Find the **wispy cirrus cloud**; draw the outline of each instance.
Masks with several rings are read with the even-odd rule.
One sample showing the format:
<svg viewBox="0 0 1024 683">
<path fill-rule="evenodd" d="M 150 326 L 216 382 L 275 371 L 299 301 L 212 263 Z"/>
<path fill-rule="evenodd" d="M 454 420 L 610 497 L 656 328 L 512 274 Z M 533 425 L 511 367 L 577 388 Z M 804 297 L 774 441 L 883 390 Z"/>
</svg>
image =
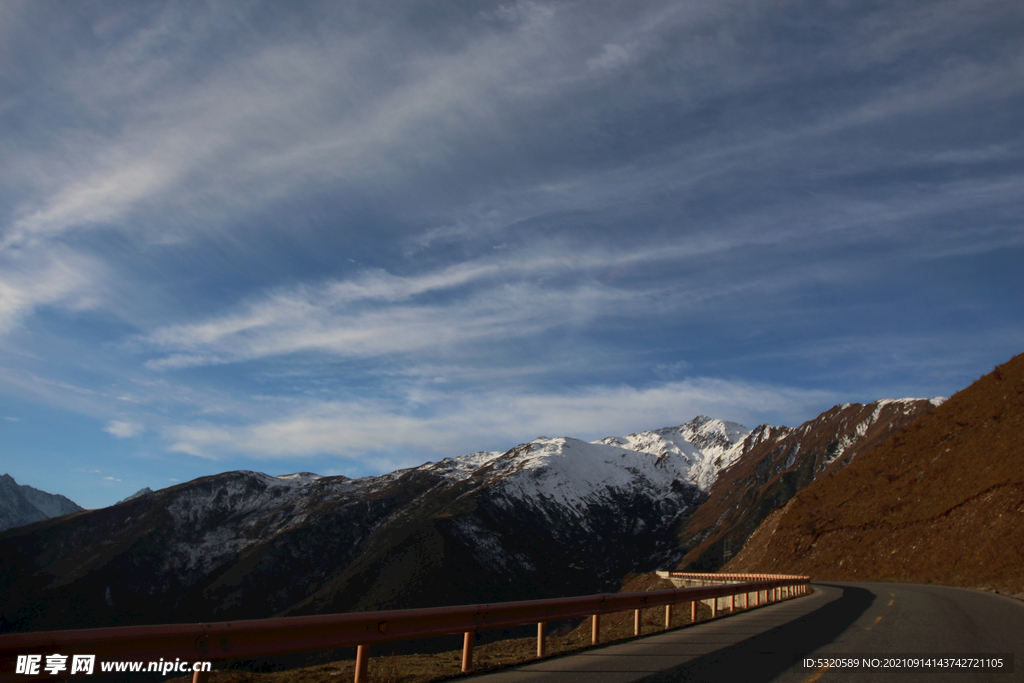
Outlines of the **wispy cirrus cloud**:
<svg viewBox="0 0 1024 683">
<path fill-rule="evenodd" d="M 835 393 L 707 378 L 695 378 L 645 387 L 595 385 L 563 393 L 530 393 L 494 390 L 477 392 L 457 398 L 440 391 L 420 390 L 400 401 L 315 401 L 302 404 L 284 416 L 238 426 L 200 422 L 170 428 L 164 433 L 171 450 L 205 458 L 219 459 L 240 454 L 257 459 L 276 459 L 331 455 L 364 462 L 376 468 L 420 465 L 427 458 L 459 455 L 484 448 L 505 449 L 538 436 L 571 436 L 590 440 L 649 428 L 655 425 L 680 424 L 703 412 L 739 421 L 825 409 L 839 399 Z"/>
<path fill-rule="evenodd" d="M 40 306 L 58 305 L 74 310 L 84 310 L 97 305 L 109 276 L 106 266 L 98 260 L 66 248 L 57 247 L 50 250 L 31 249 L 8 253 L 0 253 L 0 335 L 8 332 L 21 320 Z"/>
<path fill-rule="evenodd" d="M 109 422 L 104 431 L 118 438 L 131 438 L 140 435 L 146 430 L 141 424 L 128 421 L 114 420 Z"/>
<path fill-rule="evenodd" d="M 164 369 L 233 362 L 311 351 L 355 358 L 375 358 L 478 343 L 489 339 L 533 336 L 597 310 L 607 315 L 611 308 L 628 308 L 642 305 L 643 294 L 624 292 L 596 285 L 583 285 L 556 292 L 518 283 L 483 294 L 474 294 L 454 304 L 393 305 L 382 310 L 348 311 L 323 291 L 279 295 L 243 315 L 157 331 L 144 340 L 152 347 L 176 351 L 163 358 L 147 361 L 150 369 Z"/>
</svg>

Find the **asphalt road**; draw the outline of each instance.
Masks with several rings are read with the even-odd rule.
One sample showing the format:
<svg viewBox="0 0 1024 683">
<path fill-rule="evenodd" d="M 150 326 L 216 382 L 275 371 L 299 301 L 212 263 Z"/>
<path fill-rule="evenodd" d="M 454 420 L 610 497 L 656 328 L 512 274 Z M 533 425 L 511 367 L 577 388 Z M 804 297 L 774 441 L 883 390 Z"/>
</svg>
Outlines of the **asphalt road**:
<svg viewBox="0 0 1024 683">
<path fill-rule="evenodd" d="M 772 683 L 922 682 L 937 683 L 972 681 L 1024 681 L 1024 602 L 975 590 L 919 585 L 872 583 L 815 584 L 813 594 L 694 626 L 572 655 L 550 659 L 469 679 L 477 683 L 627 683 L 713 682 Z M 981 670 L 973 666 L 982 658 L 1003 657 L 1003 668 L 1011 654 L 1013 670 Z M 969 657 L 949 666 L 913 666 L 922 653 L 946 661 L 956 654 Z M 815 660 L 840 660 L 798 664 L 804 655 Z M 876 659 L 878 666 L 864 666 L 865 657 L 872 664 Z"/>
</svg>

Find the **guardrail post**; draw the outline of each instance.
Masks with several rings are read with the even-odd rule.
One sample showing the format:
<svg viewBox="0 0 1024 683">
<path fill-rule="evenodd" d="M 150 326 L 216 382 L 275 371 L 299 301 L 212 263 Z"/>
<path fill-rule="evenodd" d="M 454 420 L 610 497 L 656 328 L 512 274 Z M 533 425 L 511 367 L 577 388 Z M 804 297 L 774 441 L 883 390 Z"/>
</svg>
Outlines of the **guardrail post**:
<svg viewBox="0 0 1024 683">
<path fill-rule="evenodd" d="M 671 627 L 671 612 L 672 604 L 665 604 L 665 630 L 669 630 Z"/>
<path fill-rule="evenodd" d="M 208 683 L 210 674 L 210 672 L 204 671 L 195 671 L 193 677 L 193 683 Z"/>
<path fill-rule="evenodd" d="M 735 594 L 731 594 L 733 595 L 730 595 L 730 613 L 736 612 L 735 611 Z"/>
<path fill-rule="evenodd" d="M 712 615 L 711 613 L 712 619 L 716 618 L 717 614 L 717 610 L 719 598 L 716 597 L 712 599 L 711 609 Z"/>
<path fill-rule="evenodd" d="M 474 632 L 468 631 L 464 633 L 464 643 L 463 647 L 461 671 L 464 673 L 470 672 L 473 668 L 472 659 L 474 640 Z"/>
<path fill-rule="evenodd" d="M 691 601 L 691 623 L 696 623 L 697 617 L 697 601 Z"/>
<path fill-rule="evenodd" d="M 641 609 L 634 609 L 634 636 L 639 636 L 641 633 Z"/>
<path fill-rule="evenodd" d="M 354 683 L 366 683 L 367 679 L 368 657 L 368 645 L 358 645 L 355 666 Z"/>
<path fill-rule="evenodd" d="M 546 622 L 538 622 L 537 635 L 537 657 L 541 658 L 545 656 L 545 628 Z"/>
<path fill-rule="evenodd" d="M 595 645 L 599 643 L 600 618 L 600 614 L 593 614 L 592 617 L 592 644 Z"/>
</svg>

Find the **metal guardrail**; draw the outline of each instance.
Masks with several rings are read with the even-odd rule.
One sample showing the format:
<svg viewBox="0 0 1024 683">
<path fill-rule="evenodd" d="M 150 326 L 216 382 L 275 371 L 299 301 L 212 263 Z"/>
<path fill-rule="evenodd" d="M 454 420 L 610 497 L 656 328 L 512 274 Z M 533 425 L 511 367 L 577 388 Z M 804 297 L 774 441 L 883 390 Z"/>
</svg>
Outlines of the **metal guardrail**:
<svg viewBox="0 0 1024 683">
<path fill-rule="evenodd" d="M 366 681 L 370 645 L 441 635 L 464 634 L 462 671 L 472 671 L 473 633 L 485 630 L 537 623 L 537 657 L 545 656 L 545 623 L 583 617 L 591 617 L 593 645 L 600 642 L 600 615 L 634 610 L 634 635 L 640 635 L 640 609 L 665 606 L 667 629 L 674 604 L 691 603 L 691 621 L 695 621 L 698 601 L 730 597 L 730 611 L 735 610 L 737 597 L 743 596 L 743 608 L 753 607 L 769 603 L 808 593 L 809 576 L 691 574 L 687 577 L 728 578 L 739 583 L 652 591 L 448 607 L 339 614 L 194 624 L 119 627 L 0 635 L 0 680 L 32 681 L 31 675 L 12 676 L 18 655 L 59 652 L 64 655 L 86 654 L 109 658 L 141 660 L 199 660 L 217 662 L 357 646 L 355 683 Z M 206 683 L 209 674 L 196 671 L 193 683 Z M 713 600 L 712 617 L 717 616 L 718 600 Z"/>
</svg>

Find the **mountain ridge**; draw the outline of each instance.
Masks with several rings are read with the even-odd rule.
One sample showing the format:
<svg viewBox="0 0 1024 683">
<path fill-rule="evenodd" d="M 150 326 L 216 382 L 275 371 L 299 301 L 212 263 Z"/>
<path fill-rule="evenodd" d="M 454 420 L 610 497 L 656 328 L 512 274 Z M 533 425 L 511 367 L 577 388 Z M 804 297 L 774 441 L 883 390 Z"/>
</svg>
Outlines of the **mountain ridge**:
<svg viewBox="0 0 1024 683">
<path fill-rule="evenodd" d="M 736 451 L 740 453 L 721 471 L 709 490 L 708 498 L 689 519 L 680 534 L 680 544 L 688 550 L 677 568 L 690 571 L 713 571 L 718 569 L 741 548 L 763 519 L 820 476 L 837 471 L 851 462 L 862 452 L 879 443 L 895 430 L 904 427 L 946 399 L 940 397 L 928 399 L 883 399 L 867 404 L 848 403 L 836 406 L 795 428 L 761 425 L 750 432 Z"/>
</svg>

